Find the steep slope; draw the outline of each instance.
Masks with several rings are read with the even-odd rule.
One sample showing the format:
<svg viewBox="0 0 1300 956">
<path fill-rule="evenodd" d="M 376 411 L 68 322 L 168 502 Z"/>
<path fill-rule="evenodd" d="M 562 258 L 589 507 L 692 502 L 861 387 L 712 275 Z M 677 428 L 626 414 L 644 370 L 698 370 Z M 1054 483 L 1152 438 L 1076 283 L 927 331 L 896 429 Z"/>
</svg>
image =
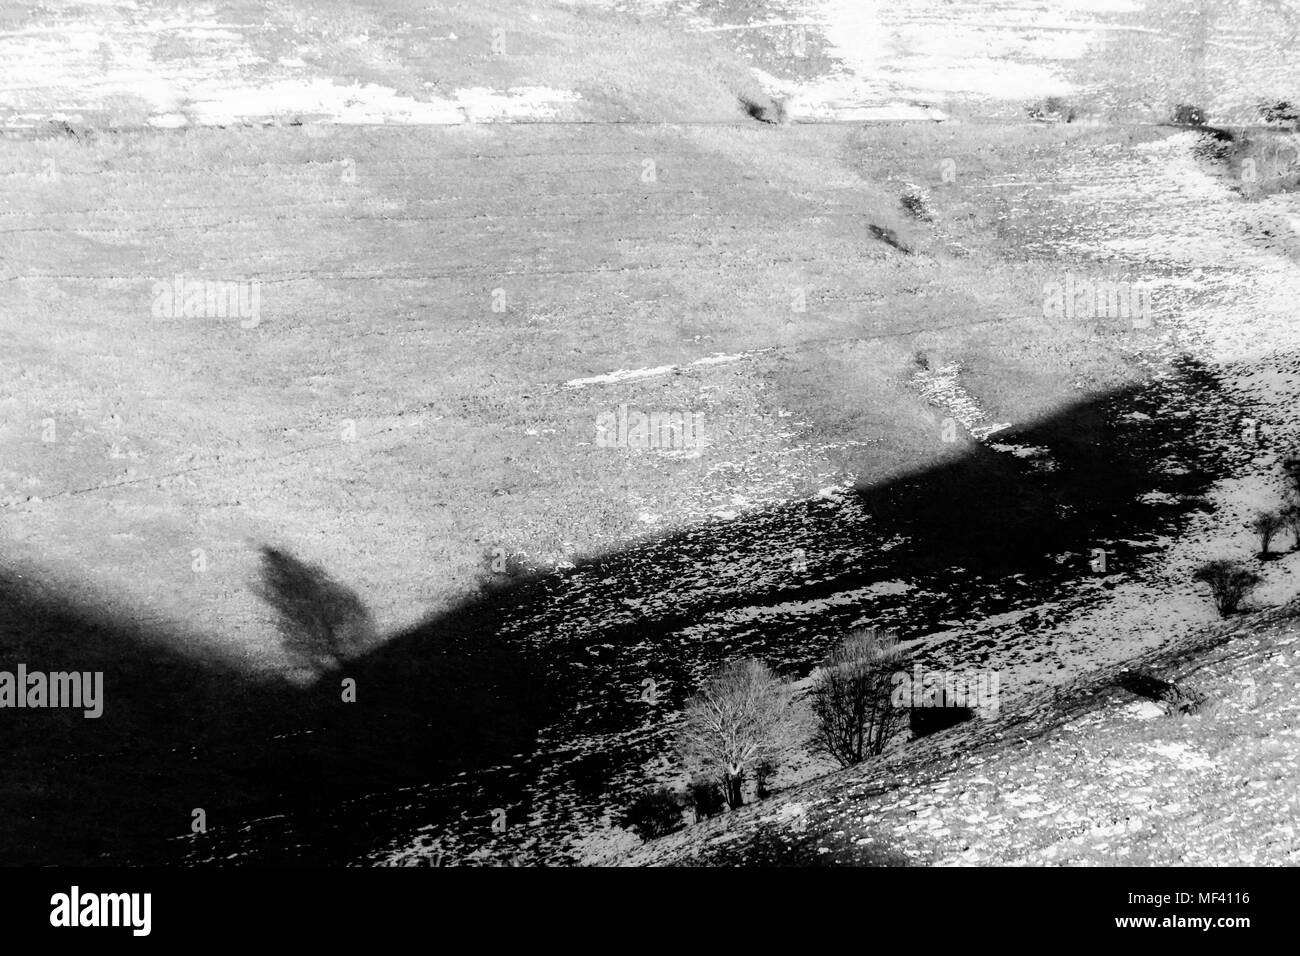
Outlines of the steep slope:
<svg viewBox="0 0 1300 956">
<path fill-rule="evenodd" d="M 1124 688 L 1124 670 L 1109 667 L 1080 677 L 1050 694 L 1004 701 L 1001 714 L 901 746 L 877 762 L 841 771 L 746 808 L 652 842 L 611 862 L 629 865 L 864 865 L 893 862 L 920 865 L 1295 865 L 1300 859 L 1296 820 L 1300 805 L 1300 696 L 1293 676 L 1300 665 L 1300 605 L 1293 604 L 1189 634 L 1174 645 L 1130 662 L 1129 673 L 1143 668 L 1206 700 L 1188 715 Z"/>
</svg>

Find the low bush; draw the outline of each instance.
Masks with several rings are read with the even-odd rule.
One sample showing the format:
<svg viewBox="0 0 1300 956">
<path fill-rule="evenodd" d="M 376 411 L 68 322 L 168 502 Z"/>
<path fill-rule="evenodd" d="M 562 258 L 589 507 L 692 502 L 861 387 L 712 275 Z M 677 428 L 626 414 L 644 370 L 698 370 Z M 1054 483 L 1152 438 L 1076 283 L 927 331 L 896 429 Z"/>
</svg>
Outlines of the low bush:
<svg viewBox="0 0 1300 956">
<path fill-rule="evenodd" d="M 1264 122 L 1271 125 L 1279 125 L 1285 128 L 1300 129 L 1300 109 L 1293 105 L 1288 101 L 1263 102 L 1258 107 L 1260 115 Z"/>
<path fill-rule="evenodd" d="M 1174 109 L 1173 122 L 1178 125 L 1199 127 L 1205 125 L 1206 118 L 1203 110 L 1196 106 L 1188 104 L 1180 104 Z"/>
<path fill-rule="evenodd" d="M 1288 520 L 1283 513 L 1275 511 L 1261 511 L 1255 515 L 1249 524 L 1249 528 L 1254 532 L 1260 543 L 1260 556 L 1267 558 L 1270 554 L 1270 547 L 1275 536 L 1287 526 Z"/>
<path fill-rule="evenodd" d="M 1062 97 L 1050 96 L 1027 108 L 1027 112 L 1031 119 L 1046 121 L 1063 121 L 1069 123 L 1075 121 L 1076 113 L 1066 102 Z"/>
<path fill-rule="evenodd" d="M 1220 615 L 1225 617 L 1236 612 L 1244 598 L 1264 580 L 1256 573 L 1248 570 L 1235 562 L 1227 560 L 1215 560 L 1202 565 L 1194 574 L 1195 580 L 1206 583 L 1210 587 L 1213 600 Z"/>
<path fill-rule="evenodd" d="M 1201 710 L 1207 702 L 1207 696 L 1197 689 L 1177 685 L 1160 677 L 1145 667 L 1140 667 L 1134 670 L 1123 672 L 1117 681 L 1119 685 L 1137 696 L 1165 705 L 1167 714 L 1194 714 Z"/>
<path fill-rule="evenodd" d="M 686 804 L 691 810 L 696 822 L 721 814 L 726 808 L 726 800 L 717 780 L 703 777 L 692 778 L 687 786 Z"/>
<path fill-rule="evenodd" d="M 640 793 L 619 821 L 619 826 L 634 832 L 645 840 L 654 839 L 682 828 L 685 800 L 679 792 L 667 786 L 660 786 L 648 789 Z"/>
<path fill-rule="evenodd" d="M 906 211 L 915 218 L 924 222 L 933 222 L 934 218 L 928 194 L 918 186 L 907 184 L 901 197 L 901 203 Z"/>
</svg>

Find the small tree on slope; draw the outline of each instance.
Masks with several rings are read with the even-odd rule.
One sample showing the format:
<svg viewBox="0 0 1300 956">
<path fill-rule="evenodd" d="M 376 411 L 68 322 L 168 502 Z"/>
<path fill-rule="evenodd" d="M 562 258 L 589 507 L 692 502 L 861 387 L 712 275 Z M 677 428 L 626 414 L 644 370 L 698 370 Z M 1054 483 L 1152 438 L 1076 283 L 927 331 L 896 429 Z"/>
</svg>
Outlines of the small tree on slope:
<svg viewBox="0 0 1300 956">
<path fill-rule="evenodd" d="M 815 749 L 832 757 L 845 767 L 858 763 L 867 757 L 878 755 L 907 718 L 907 710 L 893 705 L 893 673 L 897 668 L 901 654 L 896 634 L 872 628 L 854 632 L 829 654 L 815 674 L 811 694 L 812 709 L 818 723 L 812 742 Z"/>
<path fill-rule="evenodd" d="M 1283 513 L 1272 511 L 1261 511 L 1251 520 L 1249 527 L 1256 535 L 1260 542 L 1260 555 L 1266 559 L 1269 555 L 1272 542 L 1276 535 L 1287 526 L 1288 520 Z"/>
<path fill-rule="evenodd" d="M 1227 560 L 1215 560 L 1202 565 L 1195 573 L 1195 579 L 1208 584 L 1220 616 L 1225 617 L 1237 611 L 1241 602 L 1263 579 L 1257 574 L 1244 568 L 1235 562 Z"/>
<path fill-rule="evenodd" d="M 678 751 L 688 768 L 720 780 L 728 806 L 733 810 L 743 804 L 743 785 L 747 775 L 764 763 L 775 764 L 780 756 L 790 713 L 791 696 L 788 688 L 761 662 L 751 659 L 725 664 L 715 672 L 686 706 L 685 717 L 678 739 Z"/>
</svg>

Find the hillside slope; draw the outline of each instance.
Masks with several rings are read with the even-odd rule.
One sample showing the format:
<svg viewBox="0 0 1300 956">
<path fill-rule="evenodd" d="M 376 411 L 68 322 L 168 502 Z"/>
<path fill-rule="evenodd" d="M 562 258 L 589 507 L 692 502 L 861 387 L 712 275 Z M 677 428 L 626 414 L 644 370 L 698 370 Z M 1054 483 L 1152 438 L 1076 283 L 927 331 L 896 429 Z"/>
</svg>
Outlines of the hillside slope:
<svg viewBox="0 0 1300 956">
<path fill-rule="evenodd" d="M 612 862 L 630 865 L 868 865 L 888 862 L 921 865 L 1294 865 L 1300 861 L 1300 696 L 1293 677 L 1300 662 L 1300 605 L 1293 604 L 1190 634 L 1175 645 L 1132 662 L 1208 699 L 1194 714 L 1183 714 L 1120 687 L 1121 668 L 1100 670 L 1074 681 L 1055 694 L 1007 701 L 999 718 L 970 722 L 891 751 L 877 762 L 841 771 L 735 812 L 654 841 Z"/>
</svg>

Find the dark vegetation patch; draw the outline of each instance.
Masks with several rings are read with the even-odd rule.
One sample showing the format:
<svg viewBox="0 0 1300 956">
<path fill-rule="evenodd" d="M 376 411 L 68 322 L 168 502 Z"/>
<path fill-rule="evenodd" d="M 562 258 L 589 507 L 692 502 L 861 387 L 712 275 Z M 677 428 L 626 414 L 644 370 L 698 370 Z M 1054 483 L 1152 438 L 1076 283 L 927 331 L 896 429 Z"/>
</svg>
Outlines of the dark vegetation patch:
<svg viewBox="0 0 1300 956">
<path fill-rule="evenodd" d="M 1076 111 L 1062 97 L 1050 96 L 1028 107 L 1027 113 L 1031 119 L 1046 122 L 1061 122 L 1072 123 L 1076 118 Z"/>
<path fill-rule="evenodd" d="M 918 186 L 909 186 L 904 192 L 900 200 L 903 207 L 913 218 L 923 222 L 930 223 L 934 221 L 934 215 L 928 194 Z"/>
<path fill-rule="evenodd" d="M 334 670 L 378 643 L 378 636 L 371 613 L 354 591 L 332 578 L 320 566 L 308 564 L 279 549 L 265 546 L 262 552 L 261 578 L 258 593 L 277 613 L 277 625 L 286 652 L 301 665 L 319 672 Z"/>
<path fill-rule="evenodd" d="M 894 230 L 874 224 L 869 224 L 868 228 L 873 236 L 877 239 L 906 254 L 911 254 L 913 250 L 909 244 L 899 237 Z"/>
<path fill-rule="evenodd" d="M 684 824 L 683 818 L 684 800 L 682 794 L 666 786 L 658 786 L 641 792 L 617 822 L 620 827 L 631 830 L 646 840 L 657 838 L 680 829 Z"/>
<path fill-rule="evenodd" d="M 773 125 L 780 125 L 787 122 L 787 112 L 784 100 L 768 98 L 762 101 L 741 95 L 738 97 L 741 107 L 748 116 L 761 122 Z"/>
<path fill-rule="evenodd" d="M 967 706 L 949 703 L 946 698 L 935 706 L 927 707 L 912 707 L 909 712 L 909 724 L 913 739 L 936 733 L 970 720 L 975 716 L 973 709 Z"/>
<path fill-rule="evenodd" d="M 69 138 L 81 142 L 85 142 L 94 138 L 95 132 L 92 128 L 61 120 L 52 120 L 39 126 L 34 133 L 34 139 L 46 139 Z"/>
<path fill-rule="evenodd" d="M 1164 705 L 1169 713 L 1191 714 L 1200 710 L 1206 702 L 1206 696 L 1196 689 L 1177 685 L 1160 677 L 1147 667 L 1140 667 L 1132 670 L 1123 671 L 1115 682 L 1121 687 L 1142 698 Z"/>
<path fill-rule="evenodd" d="M 1178 104 L 1174 110 L 1172 120 L 1174 124 L 1183 126 L 1200 127 L 1206 126 L 1206 114 L 1200 107 L 1189 104 Z"/>
</svg>

